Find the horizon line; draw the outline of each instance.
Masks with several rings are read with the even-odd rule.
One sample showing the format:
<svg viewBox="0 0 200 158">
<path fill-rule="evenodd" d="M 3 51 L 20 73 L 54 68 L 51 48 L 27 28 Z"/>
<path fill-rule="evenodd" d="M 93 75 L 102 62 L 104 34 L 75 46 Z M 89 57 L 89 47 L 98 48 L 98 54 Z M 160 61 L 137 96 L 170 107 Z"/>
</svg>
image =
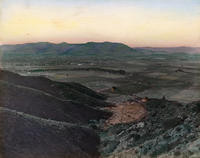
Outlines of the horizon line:
<svg viewBox="0 0 200 158">
<path fill-rule="evenodd" d="M 70 43 L 63 41 L 64 42 L 59 42 L 43 41 L 37 41 L 33 42 L 35 41 L 31 42 L 17 43 L 11 44 L 9 43 L 5 44 L 1 44 L 0 42 L 0 46 L 12 46 L 16 45 L 31 44 L 44 43 L 59 44 L 65 43 L 68 44 L 80 44 L 95 43 L 114 43 L 123 44 L 131 48 L 182 48 L 180 47 L 185 48 L 183 47 L 188 48 L 200 48 L 200 46 L 188 46 L 184 45 L 172 46 L 147 46 L 149 45 L 143 46 L 131 46 L 122 42 L 105 41 L 100 42 L 98 41 L 90 41 L 86 42 L 72 43 L 74 42 Z"/>
</svg>

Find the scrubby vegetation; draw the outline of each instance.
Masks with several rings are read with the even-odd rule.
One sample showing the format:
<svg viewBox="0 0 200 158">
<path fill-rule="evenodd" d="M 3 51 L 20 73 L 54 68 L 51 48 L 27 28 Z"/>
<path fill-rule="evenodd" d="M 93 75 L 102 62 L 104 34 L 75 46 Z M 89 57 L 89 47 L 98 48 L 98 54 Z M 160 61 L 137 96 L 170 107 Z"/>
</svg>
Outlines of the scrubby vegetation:
<svg viewBox="0 0 200 158">
<path fill-rule="evenodd" d="M 198 148 L 199 144 L 199 138 L 200 130 L 199 126 L 200 120 L 200 113 L 196 109 L 198 106 L 199 102 L 195 102 L 190 104 L 185 105 L 175 102 L 159 99 L 151 99 L 147 102 L 146 106 L 148 113 L 147 117 L 140 121 L 140 122 L 124 124 L 120 124 L 113 126 L 105 131 L 101 132 L 101 152 L 107 157 L 112 158 L 116 157 L 125 158 L 132 157 L 136 158 L 143 157 L 188 157 L 192 156 L 197 157 L 200 153 Z M 142 123 L 145 126 L 137 126 Z"/>
</svg>

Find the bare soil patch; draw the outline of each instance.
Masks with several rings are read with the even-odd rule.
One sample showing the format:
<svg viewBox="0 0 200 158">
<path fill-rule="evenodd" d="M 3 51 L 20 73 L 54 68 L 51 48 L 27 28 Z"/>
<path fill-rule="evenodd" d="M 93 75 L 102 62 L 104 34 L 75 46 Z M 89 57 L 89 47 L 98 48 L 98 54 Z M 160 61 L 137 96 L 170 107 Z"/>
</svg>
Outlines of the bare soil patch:
<svg viewBox="0 0 200 158">
<path fill-rule="evenodd" d="M 108 107 L 105 109 L 113 113 L 113 115 L 106 121 L 105 126 L 106 127 L 110 126 L 111 125 L 119 124 L 124 123 L 129 123 L 139 121 L 146 116 L 147 112 L 143 104 L 142 103 L 132 102 L 124 102 L 126 103 L 116 104 L 117 105 L 110 107 Z"/>
</svg>

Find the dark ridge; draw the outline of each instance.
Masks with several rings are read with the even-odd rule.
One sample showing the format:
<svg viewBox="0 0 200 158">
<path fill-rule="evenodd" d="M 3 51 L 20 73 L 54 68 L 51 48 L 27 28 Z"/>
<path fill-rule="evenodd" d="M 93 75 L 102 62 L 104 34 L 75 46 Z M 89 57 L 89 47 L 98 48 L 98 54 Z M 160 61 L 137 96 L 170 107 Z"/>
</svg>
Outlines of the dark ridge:
<svg viewBox="0 0 200 158">
<path fill-rule="evenodd" d="M 103 101 L 104 97 L 104 96 L 100 94 L 93 91 L 92 90 L 77 83 L 65 83 L 52 81 L 48 79 L 43 77 L 29 76 L 21 76 L 17 74 L 10 72 L 1 70 L 0 73 L 0 80 L 8 82 L 14 84 L 32 88 L 35 89 L 45 92 L 62 99 L 69 100 L 73 100 L 78 101 L 84 104 L 86 104 L 93 107 L 96 106 L 104 106 L 107 104 Z"/>
<path fill-rule="evenodd" d="M 98 120 L 105 117 L 109 117 L 107 113 L 100 110 L 95 109 L 90 106 L 85 105 L 85 104 L 73 101 L 69 101 L 63 100 L 52 95 L 39 90 L 34 89 L 22 86 L 12 84 L 5 81 L 0 81 L 0 106 L 33 115 L 43 118 L 49 119 L 74 123 L 88 123 L 89 120 Z"/>
</svg>

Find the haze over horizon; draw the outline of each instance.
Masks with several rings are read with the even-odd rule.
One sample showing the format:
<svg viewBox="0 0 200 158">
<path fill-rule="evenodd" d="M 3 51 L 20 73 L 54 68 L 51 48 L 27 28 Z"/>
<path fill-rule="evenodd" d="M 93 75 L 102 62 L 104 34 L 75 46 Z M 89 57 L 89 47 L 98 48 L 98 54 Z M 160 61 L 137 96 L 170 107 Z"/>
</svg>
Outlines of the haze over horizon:
<svg viewBox="0 0 200 158">
<path fill-rule="evenodd" d="M 200 1 L 196 0 L 116 0 L 104 0 L 100 1 L 96 0 L 79 0 L 75 1 L 71 0 L 65 0 L 61 1 L 51 0 L 0 0 L 0 44 L 16 44 L 37 42 L 41 42 L 39 41 L 58 43 L 62 42 L 73 43 L 84 43 L 92 41 L 97 42 L 102 42 L 107 41 L 123 43 L 128 45 L 131 47 L 172 47 L 185 46 L 200 47 Z"/>
</svg>

